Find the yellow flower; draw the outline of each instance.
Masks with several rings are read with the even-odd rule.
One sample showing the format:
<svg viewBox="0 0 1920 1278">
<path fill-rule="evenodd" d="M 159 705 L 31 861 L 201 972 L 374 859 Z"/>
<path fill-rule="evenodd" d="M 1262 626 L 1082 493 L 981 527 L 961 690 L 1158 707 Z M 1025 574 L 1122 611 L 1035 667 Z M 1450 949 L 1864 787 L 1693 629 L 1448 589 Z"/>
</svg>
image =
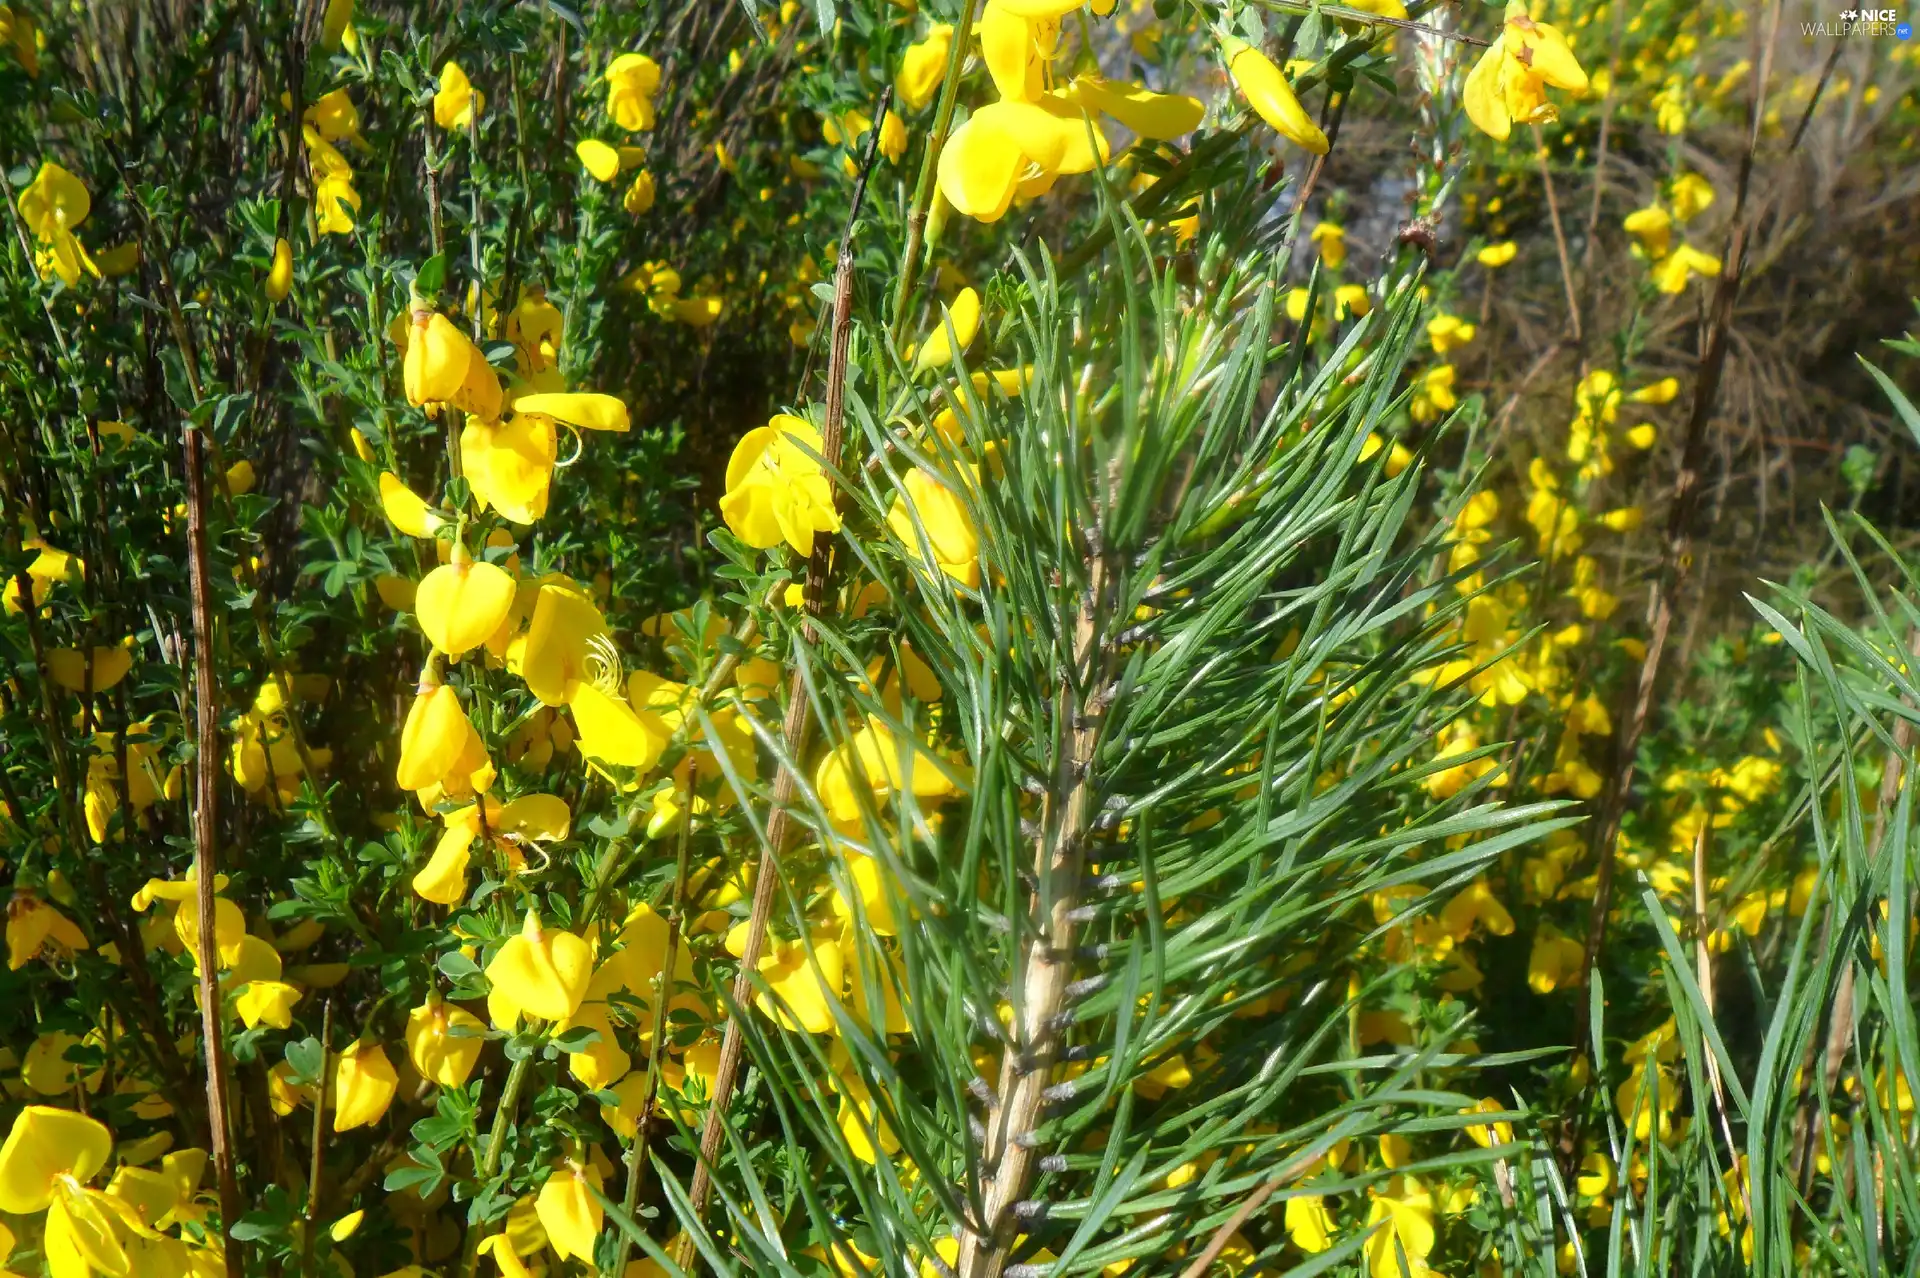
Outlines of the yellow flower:
<svg viewBox="0 0 1920 1278">
<path fill-rule="evenodd" d="M 915 373 L 929 369 L 944 367 L 954 360 L 954 348 L 949 342 L 946 325 L 950 323 L 960 351 L 964 352 L 977 332 L 981 316 L 981 303 L 977 291 L 970 287 L 960 290 L 951 307 L 944 309 L 943 322 L 937 323 L 928 338 L 915 355 L 914 368 Z"/>
<path fill-rule="evenodd" d="M 612 60 L 604 74 L 608 87 L 607 112 L 618 126 L 631 132 L 652 130 L 657 115 L 653 99 L 658 89 L 661 75 L 659 66 L 648 56 L 636 53 L 625 53 Z"/>
<path fill-rule="evenodd" d="M 619 150 L 609 144 L 597 139 L 585 139 L 576 144 L 576 155 L 589 175 L 601 183 L 610 183 L 619 174 L 621 166 Z"/>
<path fill-rule="evenodd" d="M 498 418 L 503 401 L 498 376 L 470 338 L 442 314 L 418 309 L 413 313 L 403 364 L 403 383 L 410 405 L 445 403 L 490 421 Z"/>
<path fill-rule="evenodd" d="M 1106 115 L 1141 137 L 1156 140 L 1173 140 L 1197 128 L 1204 117 L 1205 107 L 1201 100 L 1185 95 L 1156 93 L 1130 82 L 1110 80 L 1083 74 L 1073 80 L 1072 93 L 1081 105 Z"/>
<path fill-rule="evenodd" d="M 1512 916 L 1493 893 L 1485 878 L 1480 876 L 1447 902 L 1439 916 L 1442 927 L 1457 941 L 1464 941 L 1471 936 L 1476 926 L 1484 926 L 1489 935 L 1510 936 L 1515 926 Z"/>
<path fill-rule="evenodd" d="M 537 913 L 529 909 L 521 932 L 507 939 L 485 971 L 496 992 L 521 1013 L 551 1021 L 567 1021 L 578 1011 L 592 973 L 592 948 L 580 937 L 568 931 L 544 932 Z"/>
<path fill-rule="evenodd" d="M 99 1122 L 69 1110 L 29 1104 L 18 1113 L 0 1153 L 0 1211 L 24 1216 L 47 1210 L 62 1191 L 76 1191 L 104 1166 L 113 1148 L 112 1134 Z"/>
<path fill-rule="evenodd" d="M 904 123 L 897 114 L 889 110 L 883 119 L 880 128 L 879 146 L 880 152 L 890 163 L 897 162 L 905 152 L 908 142 L 908 137 Z"/>
<path fill-rule="evenodd" d="M 586 392 L 552 392 L 518 395 L 512 403 L 516 412 L 538 414 L 553 418 L 574 427 L 611 432 L 625 432 L 630 429 L 630 418 L 625 403 L 615 396 Z"/>
<path fill-rule="evenodd" d="M 17 11 L 0 4 L 0 40 L 10 44 L 16 58 L 30 79 L 37 79 L 40 71 L 38 27 L 32 15 L 23 9 Z"/>
<path fill-rule="evenodd" d="M 480 802 L 446 813 L 444 830 L 428 863 L 412 879 L 413 890 L 424 899 L 442 905 L 455 906 L 465 899 L 472 843 L 482 830 Z M 528 794 L 503 805 L 490 797 L 484 800 L 485 826 L 493 842 L 507 849 L 508 862 L 517 871 L 521 861 L 520 847 L 527 842 L 549 842 L 566 838 L 570 825 L 570 813 L 563 799 L 547 794 Z"/>
<path fill-rule="evenodd" d="M 1301 1195 L 1286 1199 L 1284 1211 L 1284 1225 L 1293 1243 L 1304 1252 L 1315 1254 L 1331 1249 L 1334 1222 L 1326 1208 L 1324 1197 L 1317 1195 Z"/>
<path fill-rule="evenodd" d="M 939 158 L 939 189 L 952 208 L 979 221 L 992 223 L 1005 215 L 1017 193 L 1032 197 L 1048 190 L 1059 175 L 1089 172 L 1105 159 L 1105 140 L 1096 132 L 1097 142 L 1089 143 L 1087 127 L 1077 106 L 1070 106 L 1064 98 L 1052 97 L 1049 106 L 1009 97 L 980 107 L 951 135 Z"/>
<path fill-rule="evenodd" d="M 1718 277 L 1723 266 L 1719 259 L 1695 249 L 1683 242 L 1653 268 L 1653 279 L 1655 286 L 1660 292 L 1671 295 L 1683 292 L 1694 274 Z"/>
<path fill-rule="evenodd" d="M 951 48 L 952 28 L 950 24 L 937 24 L 919 41 L 909 46 L 903 55 L 900 69 L 895 80 L 896 94 L 907 109 L 917 111 L 929 103 L 942 82 Z"/>
<path fill-rule="evenodd" d="M 1223 36 L 1219 44 L 1231 78 L 1241 94 L 1270 127 L 1312 153 L 1324 156 L 1330 148 L 1325 134 L 1305 111 L 1283 73 L 1266 54 L 1234 36 Z"/>
<path fill-rule="evenodd" d="M 90 948 L 89 943 L 76 924 L 55 908 L 45 903 L 32 890 L 17 888 L 9 905 L 6 932 L 9 970 L 17 971 L 44 951 L 63 957 L 74 952 Z"/>
<path fill-rule="evenodd" d="M 1427 370 L 1416 383 L 1409 411 L 1415 421 L 1425 423 L 1432 422 L 1456 407 L 1458 402 L 1454 389 L 1456 370 L 1452 364 L 1442 364 Z"/>
<path fill-rule="evenodd" d="M 414 604 L 421 628 L 436 650 L 454 658 L 484 644 L 506 621 L 515 599 L 516 585 L 513 576 L 495 564 L 473 561 L 463 547 L 456 545 L 450 562 L 434 569 L 419 583 Z"/>
<path fill-rule="evenodd" d="M 785 543 L 803 556 L 812 554 L 815 534 L 837 532 L 842 524 L 834 503 L 832 486 L 818 459 L 822 446 L 820 435 L 805 419 L 777 413 L 766 426 L 746 433 L 732 453 L 726 472 L 726 490 L 720 501 L 720 510 L 729 528 L 750 547 L 764 550 Z"/>
<path fill-rule="evenodd" d="M 1315 226 L 1309 238 L 1317 245 L 1322 263 L 1328 270 L 1338 270 L 1345 264 L 1348 254 L 1344 228 L 1324 220 Z"/>
<path fill-rule="evenodd" d="M 512 523 L 526 525 L 536 522 L 546 514 L 554 468 L 558 458 L 558 434 L 552 417 L 519 411 L 502 423 L 491 423 L 469 416 L 460 436 L 462 469 L 476 500 Z"/>
<path fill-rule="evenodd" d="M 379 479 L 379 488 L 383 510 L 390 522 L 405 535 L 426 538 L 431 537 L 444 522 L 428 505 L 425 500 L 412 491 L 399 477 L 389 472 L 383 472 Z"/>
<path fill-rule="evenodd" d="M 755 1004 L 761 1013 L 789 1028 L 815 1034 L 836 1032 L 838 1024 L 835 1015 L 845 983 L 844 953 L 836 940 L 822 932 L 808 938 L 790 941 L 769 937 L 756 969 L 769 988 L 757 994 Z M 730 950 L 735 938 L 729 936 Z"/>
<path fill-rule="evenodd" d="M 318 179 L 314 195 L 317 229 L 324 234 L 351 234 L 356 228 L 354 214 L 361 208 L 361 200 L 350 179 L 336 175 L 327 175 Z"/>
<path fill-rule="evenodd" d="M 902 491 L 895 494 L 887 516 L 888 528 L 900 539 L 910 559 L 925 562 L 921 536 L 923 530 L 933 566 L 970 589 L 980 585 L 979 534 L 961 498 L 952 486 L 924 470 L 914 469 L 903 476 Z"/>
<path fill-rule="evenodd" d="M 569 1162 L 554 1171 L 540 1189 L 536 1202 L 538 1217 L 554 1250 L 562 1260 L 575 1258 L 591 1263 L 595 1244 L 604 1220 L 604 1212 L 589 1187 L 598 1188 L 601 1183 L 601 1174 L 590 1165 L 583 1166 Z"/>
<path fill-rule="evenodd" d="M 1528 969 L 1528 984 L 1538 994 L 1546 995 L 1557 988 L 1570 985 L 1578 978 L 1584 958 L 1584 946 L 1580 941 L 1562 934 L 1550 924 L 1543 922 L 1536 932 L 1531 948 Z"/>
<path fill-rule="evenodd" d="M 290 291 L 293 279 L 293 261 L 290 243 L 283 237 L 278 237 L 275 242 L 271 265 L 263 287 L 263 294 L 270 303 L 277 303 L 285 299 Z"/>
<path fill-rule="evenodd" d="M 1517 245 L 1512 241 L 1506 241 L 1501 243 L 1484 247 L 1476 255 L 1476 259 L 1484 268 L 1497 269 L 1512 262 L 1517 255 Z"/>
<path fill-rule="evenodd" d="M 1680 390 L 1679 378 L 1669 377 L 1638 389 L 1629 394 L 1627 398 L 1633 402 L 1658 405 L 1666 404 L 1676 398 Z"/>
<path fill-rule="evenodd" d="M 484 96 L 475 90 L 463 69 L 455 62 L 448 60 L 441 69 L 438 86 L 433 99 L 433 113 L 436 124 L 444 130 L 464 130 L 486 106 Z"/>
<path fill-rule="evenodd" d="M 483 1023 L 469 1012 L 431 997 L 428 1002 L 410 1010 L 405 1032 L 410 1060 L 421 1076 L 444 1088 L 459 1088 L 464 1086 L 485 1044 Z"/>
<path fill-rule="evenodd" d="M 322 95 L 303 113 L 303 122 L 312 128 L 320 139 L 330 144 L 345 141 L 360 142 L 360 117 L 345 88 L 339 88 Z"/>
<path fill-rule="evenodd" d="M 1361 317 L 1369 314 L 1372 308 L 1371 298 L 1365 286 L 1357 284 L 1346 284 L 1335 289 L 1333 298 L 1334 314 L 1336 321 L 1350 317 Z"/>
<path fill-rule="evenodd" d="M 1373 1230 L 1364 1248 L 1371 1278 L 1402 1278 L 1402 1256 L 1412 1278 L 1425 1278 L 1433 1273 L 1425 1263 L 1435 1244 L 1432 1196 L 1420 1182 L 1410 1175 L 1402 1175 L 1389 1182 L 1386 1193 L 1372 1193 L 1367 1225 Z"/>
<path fill-rule="evenodd" d="M 1452 314 L 1441 314 L 1428 322 L 1426 332 L 1436 355 L 1445 355 L 1472 342 L 1477 334 L 1477 326 Z"/>
<path fill-rule="evenodd" d="M 1682 222 L 1689 221 L 1712 205 L 1717 195 L 1710 183 L 1697 173 L 1687 172 L 1676 177 L 1670 186 L 1669 195 L 1675 217 Z"/>
<path fill-rule="evenodd" d="M 1498 141 L 1508 140 L 1513 123 L 1550 124 L 1558 119 L 1557 108 L 1547 100 L 1545 89 L 1550 86 L 1578 94 L 1586 92 L 1589 81 L 1557 27 L 1531 19 L 1525 0 L 1511 0 L 1506 9 L 1502 31 L 1471 71 L 1464 87 L 1464 104 L 1471 123 Z"/>
<path fill-rule="evenodd" d="M 1666 255 L 1669 249 L 1672 218 L 1664 208 L 1656 203 L 1636 210 L 1623 219 L 1623 228 L 1636 240 L 1636 252 L 1656 261 Z"/>
<path fill-rule="evenodd" d="M 71 649 L 57 649 L 46 653 L 48 672 L 55 683 L 74 692 L 92 691 L 97 693 L 112 689 L 130 672 L 133 662 L 133 653 L 123 645 L 94 647 L 90 661 L 87 653 Z"/>
<path fill-rule="evenodd" d="M 636 216 L 643 215 L 653 207 L 656 194 L 656 186 L 654 178 L 648 170 L 642 168 L 637 172 L 622 201 L 624 209 L 629 213 Z"/>
<path fill-rule="evenodd" d="M 875 1164 L 877 1152 L 892 1154 L 900 1149 L 899 1139 L 875 1104 L 870 1089 L 849 1057 L 844 1057 L 834 1077 L 834 1088 L 840 1096 L 836 1122 L 850 1150 L 859 1160 Z M 836 1056 L 843 1052 L 836 1043 Z"/>
<path fill-rule="evenodd" d="M 890 794 L 905 792 L 925 801 L 943 799 L 960 793 L 950 771 L 965 779 L 965 768 L 954 764 L 940 765 L 929 747 L 916 742 L 904 748 L 882 721 L 873 720 L 829 753 L 817 767 L 814 782 L 831 819 L 840 824 L 859 822 L 863 809 L 860 796 L 863 789 L 874 806 L 883 802 Z"/>
<path fill-rule="evenodd" d="M 576 683 L 569 703 L 579 734 L 579 745 L 583 756 L 613 765 L 644 770 L 655 765 L 673 733 L 658 715 L 645 708 L 645 696 L 635 697 L 636 685 L 644 685 L 646 672 L 636 672 L 628 681 L 626 697 L 621 695 L 616 684 L 606 689 L 593 682 Z"/>
<path fill-rule="evenodd" d="M 403 726 L 400 757 L 395 778 L 401 789 L 417 791 L 439 783 L 465 761 L 479 741 L 452 686 L 442 684 L 416 695 Z"/>
<path fill-rule="evenodd" d="M 1500 1120 L 1490 1123 L 1479 1123 L 1468 1125 L 1466 1131 L 1470 1138 L 1482 1148 L 1511 1144 L 1515 1138 L 1511 1121 Z M 1486 1113 L 1490 1114 L 1503 1112 L 1505 1107 L 1493 1099 L 1482 1099 L 1473 1106 L 1460 1110 L 1462 1114 Z"/>
<path fill-rule="evenodd" d="M 337 1133 L 372 1124 L 384 1116 L 397 1090 L 398 1077 L 380 1045 L 366 1040 L 357 1040 L 341 1053 L 336 1066 L 333 1083 L 335 1107 L 331 1129 Z"/>
<path fill-rule="evenodd" d="M 44 161 L 32 182 L 19 196 L 19 214 L 36 241 L 36 265 L 43 276 L 56 273 L 69 288 L 77 285 L 83 271 L 98 273 L 73 232 L 90 214 L 90 194 L 79 178 L 56 163 Z"/>
</svg>

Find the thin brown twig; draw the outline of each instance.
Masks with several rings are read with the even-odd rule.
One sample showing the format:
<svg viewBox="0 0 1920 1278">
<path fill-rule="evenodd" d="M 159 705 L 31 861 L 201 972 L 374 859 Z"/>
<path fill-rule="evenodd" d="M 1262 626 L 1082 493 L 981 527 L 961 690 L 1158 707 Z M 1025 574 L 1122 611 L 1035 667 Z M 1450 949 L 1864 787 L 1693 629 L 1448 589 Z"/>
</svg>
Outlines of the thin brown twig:
<svg viewBox="0 0 1920 1278">
<path fill-rule="evenodd" d="M 1568 332 L 1575 345 L 1583 343 L 1583 328 L 1577 291 L 1574 281 L 1569 252 L 1562 223 L 1556 189 L 1548 161 L 1548 151 L 1539 125 L 1531 125 L 1535 146 L 1535 156 L 1543 183 L 1568 309 Z"/>
<path fill-rule="evenodd" d="M 1647 724 L 1680 594 L 1692 570 L 1693 527 L 1700 494 L 1708 425 L 1714 412 L 1725 364 L 1732 317 L 1743 274 L 1749 226 L 1746 209 L 1771 72 L 1773 41 L 1780 20 L 1781 0 L 1772 0 L 1763 49 L 1754 68 L 1748 141 L 1740 164 L 1727 244 L 1703 340 L 1703 349 L 1668 516 L 1666 535 L 1649 613 L 1646 651 L 1626 714 L 1615 717 L 1621 725 L 1613 768 L 1594 828 L 1593 853 L 1597 861 L 1596 884 L 1576 990 L 1583 994 L 1603 948 L 1614 877 L 1616 844 L 1635 774 L 1637 747 Z M 1577 1057 L 1585 1054 L 1590 1019 L 1580 1016 L 1576 1025 Z"/>
<path fill-rule="evenodd" d="M 789 679 L 787 708 L 782 725 L 783 761 L 777 773 L 763 847 L 754 872 L 754 895 L 700 1146 L 700 1155 L 689 1191 L 690 1210 L 696 1221 L 703 1215 L 725 1131 L 726 1113 L 735 1086 L 744 1046 L 741 1018 L 751 1013 L 753 988 L 780 870 L 779 861 L 796 826 L 793 810 L 800 783 L 795 771 L 805 757 L 813 727 L 803 671 L 796 666 Z M 821 437 L 821 455 L 830 470 L 839 468 L 843 446 L 845 396 L 852 327 L 854 242 L 869 176 L 876 160 L 880 129 L 871 132 L 837 259 L 834 281 L 834 308 Z M 824 613 L 833 542 L 816 536 L 806 571 L 801 643 L 811 645 L 819 641 L 816 620 Z M 683 1269 L 695 1262 L 691 1231 L 684 1236 L 677 1260 Z M 891 86 L 882 91 L 875 119 L 883 119 L 891 101 Z"/>
<path fill-rule="evenodd" d="M 195 754 L 193 759 L 197 940 L 211 1151 L 217 1174 L 226 1270 L 233 1274 L 243 1273 L 240 1244 L 233 1231 L 238 1219 L 238 1196 L 229 1112 L 229 1082 L 226 1064 L 216 928 L 218 715 L 209 559 L 204 448 L 201 429 L 189 418 L 182 430 L 188 501 L 188 531 L 192 622 L 194 641 Z M 189 376 L 197 382 L 188 353 Z"/>
</svg>

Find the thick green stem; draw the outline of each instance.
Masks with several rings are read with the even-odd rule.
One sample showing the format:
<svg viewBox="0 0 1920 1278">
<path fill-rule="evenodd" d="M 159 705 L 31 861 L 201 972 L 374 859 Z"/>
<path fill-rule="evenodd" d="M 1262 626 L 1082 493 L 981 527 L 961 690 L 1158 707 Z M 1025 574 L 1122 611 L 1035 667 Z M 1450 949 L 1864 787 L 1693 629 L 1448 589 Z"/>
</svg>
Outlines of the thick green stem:
<svg viewBox="0 0 1920 1278">
<path fill-rule="evenodd" d="M 534 1058 L 529 1053 L 513 1063 L 497 1106 L 494 1119 L 478 1171 L 477 1180 L 483 1187 L 498 1171 L 504 1149 L 506 1133 Z M 482 1239 L 479 1225 L 469 1222 L 462 1272 L 469 1278 L 476 1278 L 478 1267 L 478 1248 Z"/>
</svg>

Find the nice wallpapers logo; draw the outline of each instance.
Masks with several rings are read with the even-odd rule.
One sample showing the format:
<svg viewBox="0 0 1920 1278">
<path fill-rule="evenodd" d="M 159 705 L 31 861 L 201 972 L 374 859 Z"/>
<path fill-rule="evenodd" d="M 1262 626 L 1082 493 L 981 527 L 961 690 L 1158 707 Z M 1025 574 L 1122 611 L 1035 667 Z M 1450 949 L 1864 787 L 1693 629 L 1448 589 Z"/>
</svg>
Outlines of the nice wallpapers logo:
<svg viewBox="0 0 1920 1278">
<path fill-rule="evenodd" d="M 1901 18 L 1895 9 L 1847 9 L 1839 12 L 1834 22 L 1802 22 L 1801 27 L 1803 37 L 1838 37 L 1871 36 L 1890 37 L 1904 41 L 1912 38 L 1912 22 Z"/>
</svg>

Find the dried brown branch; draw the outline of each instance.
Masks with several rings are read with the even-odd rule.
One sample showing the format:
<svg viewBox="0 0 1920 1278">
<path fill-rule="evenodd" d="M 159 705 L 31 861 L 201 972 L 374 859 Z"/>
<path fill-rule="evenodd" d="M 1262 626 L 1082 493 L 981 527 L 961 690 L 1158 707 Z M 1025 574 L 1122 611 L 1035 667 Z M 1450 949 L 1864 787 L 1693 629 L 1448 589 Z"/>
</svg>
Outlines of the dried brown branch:
<svg viewBox="0 0 1920 1278">
<path fill-rule="evenodd" d="M 696 1219 L 704 1212 L 725 1131 L 727 1111 L 735 1087 L 744 1045 L 741 1017 L 749 1014 L 754 1000 L 753 978 L 757 971 L 780 870 L 779 861 L 796 830 L 793 808 L 800 787 L 796 771 L 807 753 L 813 726 L 803 673 L 797 667 L 789 677 L 787 707 L 782 727 L 783 759 L 776 778 L 763 848 L 754 871 L 754 895 L 702 1136 L 699 1159 L 688 1195 Z M 846 381 L 852 331 L 854 240 L 881 131 L 872 129 L 836 262 L 832 323 L 820 450 L 829 469 L 839 468 L 843 446 Z M 807 564 L 801 641 L 809 646 L 819 641 L 815 620 L 824 613 L 831 562 L 832 540 L 817 536 Z M 683 1236 L 678 1262 L 683 1269 L 694 1263 L 691 1233 Z M 890 86 L 882 92 L 874 118 L 880 121 L 891 104 Z"/>
<path fill-rule="evenodd" d="M 1621 728 L 1615 743 L 1614 764 L 1595 824 L 1592 848 L 1597 864 L 1596 886 L 1576 989 L 1583 993 L 1602 951 L 1612 896 L 1616 845 L 1635 774 L 1637 747 L 1647 724 L 1681 593 L 1693 568 L 1693 540 L 1709 424 L 1715 412 L 1725 365 L 1734 304 L 1740 289 L 1751 227 L 1747 212 L 1749 190 L 1764 117 L 1773 46 L 1780 19 L 1781 0 L 1772 0 L 1763 46 L 1753 71 L 1748 140 L 1741 161 L 1728 239 L 1709 314 L 1679 465 L 1676 473 L 1648 623 L 1646 653 L 1625 714 L 1615 716 Z M 1578 1055 L 1585 1052 L 1589 1018 L 1577 1017 Z"/>
</svg>

